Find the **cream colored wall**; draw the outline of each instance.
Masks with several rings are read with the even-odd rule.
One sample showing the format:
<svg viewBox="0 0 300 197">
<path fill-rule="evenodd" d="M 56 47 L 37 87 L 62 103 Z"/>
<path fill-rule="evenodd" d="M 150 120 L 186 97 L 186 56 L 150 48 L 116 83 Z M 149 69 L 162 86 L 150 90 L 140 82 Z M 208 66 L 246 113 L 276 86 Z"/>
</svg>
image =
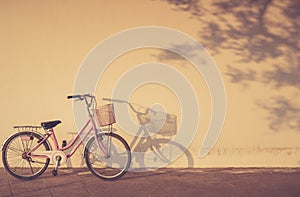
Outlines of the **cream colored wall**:
<svg viewBox="0 0 300 197">
<path fill-rule="evenodd" d="M 193 142 L 189 148 L 194 163 L 193 167 L 238 166 L 299 166 L 300 156 L 299 148 L 300 132 L 299 114 L 300 110 L 298 98 L 299 94 L 299 23 L 292 14 L 293 10 L 290 1 L 273 1 L 263 13 L 264 3 L 249 5 L 233 5 L 232 9 L 224 4 L 200 3 L 188 6 L 184 4 L 175 5 L 170 1 L 149 1 L 130 0 L 126 1 L 63 1 L 0 1 L 0 74 L 1 100 L 0 107 L 2 111 L 0 129 L 1 129 L 0 142 L 14 132 L 11 126 L 22 124 L 38 125 L 42 120 L 61 119 L 64 123 L 56 128 L 59 140 L 70 139 L 71 135 L 65 133 L 75 130 L 71 102 L 66 100 L 66 96 L 72 93 L 73 83 L 80 65 L 88 53 L 101 41 L 113 34 L 128 28 L 150 25 L 170 27 L 188 34 L 204 45 L 217 64 L 223 78 L 227 96 L 227 111 L 225 124 L 220 137 L 213 150 L 204 158 L 200 159 L 197 155 L 209 123 L 209 115 L 211 111 L 209 92 L 202 77 L 198 75 L 186 60 L 174 58 L 164 58 L 165 51 L 150 49 L 143 49 L 124 54 L 113 63 L 99 83 L 106 84 L 101 90 L 97 89 L 97 97 L 100 98 L 111 94 L 113 82 L 128 69 L 145 62 L 156 61 L 172 65 L 187 77 L 197 91 L 198 101 L 201 107 L 201 115 L 200 126 Z M 147 106 L 155 99 L 172 98 L 172 94 L 167 93 L 154 96 L 157 91 L 164 91 L 159 87 L 153 86 L 154 90 L 144 89 L 137 90 L 131 100 Z M 170 102 L 167 110 L 181 117 L 177 104 Z M 180 161 L 172 166 L 185 167 L 185 163 Z M 78 156 L 73 162 L 77 166 L 81 163 Z M 146 91 L 148 100 L 143 98 Z M 128 141 L 132 140 L 130 136 L 126 136 Z"/>
</svg>

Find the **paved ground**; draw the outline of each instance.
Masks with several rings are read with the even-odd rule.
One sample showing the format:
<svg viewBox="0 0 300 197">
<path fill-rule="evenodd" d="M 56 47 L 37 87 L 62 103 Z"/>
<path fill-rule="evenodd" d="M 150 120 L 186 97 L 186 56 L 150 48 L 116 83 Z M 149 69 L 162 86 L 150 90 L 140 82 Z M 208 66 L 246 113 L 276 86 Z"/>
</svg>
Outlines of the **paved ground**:
<svg viewBox="0 0 300 197">
<path fill-rule="evenodd" d="M 61 197 L 66 196 L 163 196 L 300 196 L 300 168 L 240 168 L 202 169 L 161 169 L 150 172 L 129 172 L 119 180 L 115 181 L 103 181 L 89 173 L 86 169 L 60 169 L 60 173 L 57 177 L 53 177 L 50 170 L 35 180 L 29 181 L 24 181 L 16 179 L 7 174 L 3 168 L 0 168 L 0 196 L 57 196 Z"/>
</svg>

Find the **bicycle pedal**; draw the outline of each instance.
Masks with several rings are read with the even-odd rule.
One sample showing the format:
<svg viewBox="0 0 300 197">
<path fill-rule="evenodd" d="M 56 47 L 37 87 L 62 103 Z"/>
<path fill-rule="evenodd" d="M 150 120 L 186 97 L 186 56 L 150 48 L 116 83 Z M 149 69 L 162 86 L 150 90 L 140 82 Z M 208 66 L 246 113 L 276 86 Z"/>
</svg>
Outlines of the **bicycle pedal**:
<svg viewBox="0 0 300 197">
<path fill-rule="evenodd" d="M 52 170 L 52 174 L 53 176 L 57 176 L 58 174 L 57 170 Z"/>
<path fill-rule="evenodd" d="M 61 157 L 59 156 L 57 156 L 56 159 L 55 167 L 53 171 L 52 172 L 53 176 L 57 176 L 58 172 L 58 166 L 60 166 Z"/>
</svg>

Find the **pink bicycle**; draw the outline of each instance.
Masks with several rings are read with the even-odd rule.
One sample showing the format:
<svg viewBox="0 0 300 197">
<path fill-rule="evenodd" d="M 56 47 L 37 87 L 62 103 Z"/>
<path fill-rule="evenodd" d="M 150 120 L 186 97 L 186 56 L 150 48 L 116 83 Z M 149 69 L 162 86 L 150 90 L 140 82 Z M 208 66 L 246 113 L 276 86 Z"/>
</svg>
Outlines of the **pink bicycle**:
<svg viewBox="0 0 300 197">
<path fill-rule="evenodd" d="M 62 122 L 59 120 L 42 122 L 40 126 L 14 126 L 18 131 L 6 140 L 2 148 L 2 159 L 5 169 L 14 177 L 25 180 L 30 180 L 36 178 L 45 172 L 49 164 L 54 164 L 54 169 L 52 173 L 55 177 L 58 173 L 58 167 L 66 163 L 67 159 L 71 157 L 82 143 L 87 140 L 84 151 L 85 162 L 89 170 L 96 176 L 105 180 L 115 180 L 123 176 L 127 171 L 131 162 L 131 153 L 130 148 L 125 140 L 120 136 L 112 132 L 112 125 L 115 121 L 112 103 L 96 109 L 96 101 L 95 96 L 88 94 L 82 95 L 74 95 L 66 97 L 69 99 L 76 99 L 80 101 L 85 101 L 89 118 L 79 133 L 74 138 L 70 144 L 63 143 L 60 148 L 53 128 Z M 104 132 L 101 127 L 108 126 L 108 132 Z M 51 138 L 54 146 L 53 148 L 47 139 Z M 44 129 L 45 135 L 38 132 L 39 129 Z M 99 118 L 99 130 L 96 122 Z M 68 150 L 72 150 L 68 153 L 64 153 Z"/>
</svg>

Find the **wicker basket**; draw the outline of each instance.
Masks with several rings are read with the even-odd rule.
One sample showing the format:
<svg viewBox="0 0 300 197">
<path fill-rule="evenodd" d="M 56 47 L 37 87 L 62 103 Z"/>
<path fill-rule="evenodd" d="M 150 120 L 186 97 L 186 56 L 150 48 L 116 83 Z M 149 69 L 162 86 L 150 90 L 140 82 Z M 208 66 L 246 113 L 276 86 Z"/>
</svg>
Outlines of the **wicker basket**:
<svg viewBox="0 0 300 197">
<path fill-rule="evenodd" d="M 96 108 L 96 113 L 99 125 L 102 127 L 114 124 L 116 121 L 115 119 L 114 108 L 113 104 L 108 104 L 106 105 L 100 106 Z"/>
</svg>

